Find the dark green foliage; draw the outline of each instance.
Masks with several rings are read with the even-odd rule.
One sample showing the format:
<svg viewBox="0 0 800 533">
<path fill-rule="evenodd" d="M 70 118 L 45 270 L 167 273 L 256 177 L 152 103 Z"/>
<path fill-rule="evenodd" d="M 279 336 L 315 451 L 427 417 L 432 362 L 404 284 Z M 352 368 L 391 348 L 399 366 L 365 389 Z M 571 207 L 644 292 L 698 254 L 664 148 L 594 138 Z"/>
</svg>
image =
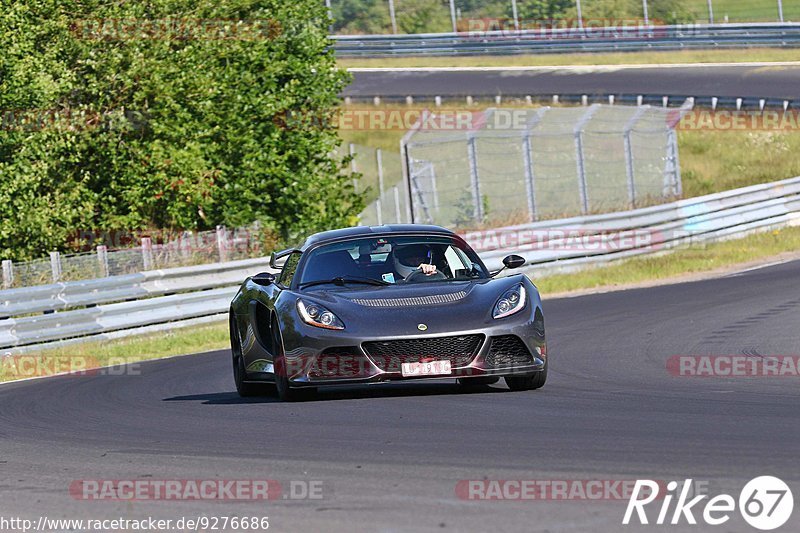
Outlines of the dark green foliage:
<svg viewBox="0 0 800 533">
<path fill-rule="evenodd" d="M 326 115 L 338 105 L 338 94 L 349 80 L 347 74 L 337 69 L 328 48 L 326 12 L 322 1 L 310 0 L 149 0 L 111 3 L 98 0 L 0 0 L 0 198 L 0 258 L 23 259 L 40 256 L 50 249 L 63 249 L 71 236 L 82 230 L 205 229 L 221 224 L 240 226 L 259 220 L 286 242 L 310 231 L 352 224 L 363 202 L 352 190 L 352 176 L 342 173 L 342 161 L 330 156 L 340 140 L 332 127 L 287 128 L 279 118 L 291 113 Z"/>
</svg>

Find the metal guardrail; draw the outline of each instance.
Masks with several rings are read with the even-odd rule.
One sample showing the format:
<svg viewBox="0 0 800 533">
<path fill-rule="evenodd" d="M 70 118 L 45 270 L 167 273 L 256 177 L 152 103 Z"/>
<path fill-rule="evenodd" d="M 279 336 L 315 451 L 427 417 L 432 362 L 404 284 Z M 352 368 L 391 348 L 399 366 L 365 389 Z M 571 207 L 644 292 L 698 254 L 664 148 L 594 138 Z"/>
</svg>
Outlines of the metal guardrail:
<svg viewBox="0 0 800 533">
<path fill-rule="evenodd" d="M 792 179 L 724 192 L 636 210 L 547 221 L 469 233 L 464 236 L 474 244 L 489 268 L 499 268 L 503 256 L 513 252 L 525 256 L 528 270 L 538 275 L 548 271 L 594 265 L 643 254 L 654 253 L 688 242 L 703 242 L 800 222 L 800 176 Z M 149 272 L 139 274 L 0 291 L 0 349 L 9 353 L 124 334 L 159 325 L 174 327 L 213 317 L 223 318 L 238 285 L 245 277 L 268 269 L 268 258 Z M 576 232 L 578 242 L 616 242 L 612 247 L 570 246 L 571 232 Z M 627 233 L 632 236 L 627 239 L 614 239 Z"/>
<path fill-rule="evenodd" d="M 475 248 L 490 269 L 500 268 L 503 256 L 516 252 L 526 258 L 528 271 L 538 274 L 589 264 L 600 264 L 632 256 L 659 252 L 686 243 L 700 243 L 738 235 L 755 230 L 781 226 L 800 221 L 800 177 L 777 182 L 757 185 L 635 210 L 554 220 L 467 233 L 465 237 Z"/>
<path fill-rule="evenodd" d="M 339 57 L 359 57 L 487 55 L 506 55 L 532 53 L 598 52 L 667 50 L 757 47 L 800 47 L 800 23 L 753 23 L 748 24 L 696 24 L 663 26 L 601 27 L 508 31 L 467 32 L 431 34 L 333 36 L 334 50 Z"/>
</svg>

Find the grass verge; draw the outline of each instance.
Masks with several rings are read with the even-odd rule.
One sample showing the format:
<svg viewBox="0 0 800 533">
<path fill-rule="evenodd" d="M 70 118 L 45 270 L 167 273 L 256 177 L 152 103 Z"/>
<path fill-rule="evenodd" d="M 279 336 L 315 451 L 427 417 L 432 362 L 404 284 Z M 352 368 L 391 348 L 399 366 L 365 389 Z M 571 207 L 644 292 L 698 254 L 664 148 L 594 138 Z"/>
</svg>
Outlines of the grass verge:
<svg viewBox="0 0 800 533">
<path fill-rule="evenodd" d="M 124 369 L 121 365 L 183 354 L 199 353 L 212 350 L 227 348 L 229 344 L 227 321 L 217 323 L 113 340 L 95 341 L 44 350 L 27 354 L 0 358 L 0 382 L 29 378 L 110 366 L 114 367 L 108 373 L 123 373 L 127 371 L 136 371 L 135 368 Z"/>
<path fill-rule="evenodd" d="M 768 232 L 752 234 L 742 238 L 682 248 L 660 255 L 636 258 L 607 266 L 588 269 L 573 273 L 552 275 L 539 278 L 532 276 L 535 282 L 545 298 L 549 294 L 562 293 L 590 289 L 620 287 L 673 278 L 687 277 L 692 275 L 724 269 L 732 269 L 737 265 L 742 265 L 758 261 L 764 261 L 781 254 L 800 251 L 800 227 L 790 227 Z"/>
<path fill-rule="evenodd" d="M 798 53 L 796 49 L 783 49 L 757 48 L 737 50 L 697 50 L 650 52 L 589 53 L 565 54 L 527 54 L 507 56 L 425 57 L 365 58 L 339 58 L 336 63 L 343 68 L 377 68 L 446 67 L 478 67 L 559 66 L 661 64 L 726 63 L 798 61 Z"/>
</svg>

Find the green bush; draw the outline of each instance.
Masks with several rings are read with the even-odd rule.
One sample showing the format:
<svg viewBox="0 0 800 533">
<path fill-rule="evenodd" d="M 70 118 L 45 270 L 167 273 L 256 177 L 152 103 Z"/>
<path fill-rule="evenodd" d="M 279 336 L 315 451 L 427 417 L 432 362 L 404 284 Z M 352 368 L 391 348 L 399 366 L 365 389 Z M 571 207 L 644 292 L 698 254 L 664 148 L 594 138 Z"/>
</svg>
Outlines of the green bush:
<svg viewBox="0 0 800 533">
<path fill-rule="evenodd" d="M 23 259 L 40 256 L 53 249 L 64 250 L 70 236 L 81 230 L 207 229 L 219 224 L 239 226 L 259 220 L 287 243 L 310 231 L 352 224 L 364 201 L 352 189 L 353 176 L 343 171 L 346 163 L 332 155 L 340 140 L 333 127 L 288 127 L 278 118 L 293 113 L 327 116 L 339 103 L 338 95 L 350 79 L 336 67 L 327 36 L 328 21 L 323 3 L 316 0 L 193 0 L 153 0 L 111 3 L 98 0 L 27 0 L 23 2 L 4 2 L 0 17 L 0 225 L 0 258 Z"/>
</svg>

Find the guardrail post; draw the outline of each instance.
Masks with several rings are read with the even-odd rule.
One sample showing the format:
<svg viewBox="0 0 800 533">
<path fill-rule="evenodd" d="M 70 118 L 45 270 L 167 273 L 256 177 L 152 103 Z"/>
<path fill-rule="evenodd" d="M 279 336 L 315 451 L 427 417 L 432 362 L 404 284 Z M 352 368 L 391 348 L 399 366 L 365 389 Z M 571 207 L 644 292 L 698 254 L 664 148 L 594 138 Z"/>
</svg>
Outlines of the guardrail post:
<svg viewBox="0 0 800 533">
<path fill-rule="evenodd" d="M 473 215 L 474 221 L 480 223 L 483 219 L 483 214 L 478 166 L 476 144 L 474 135 L 470 135 L 467 144 L 467 152 L 469 164 L 471 185 L 471 190 L 473 202 Z"/>
<path fill-rule="evenodd" d="M 56 251 L 52 251 L 49 253 L 50 257 L 51 267 L 52 279 L 54 283 L 60 280 L 62 275 L 61 256 L 60 252 Z"/>
<path fill-rule="evenodd" d="M 219 225 L 216 227 L 217 245 L 219 254 L 220 262 L 224 262 L 228 261 L 227 231 L 224 225 Z"/>
<path fill-rule="evenodd" d="M 107 277 L 110 275 L 109 271 L 109 267 L 107 249 L 107 245 L 98 245 L 96 250 L 97 252 L 97 257 L 102 277 Z"/>
<path fill-rule="evenodd" d="M 153 269 L 152 241 L 150 237 L 142 237 L 141 242 L 143 265 L 143 270 L 148 271 Z"/>
<path fill-rule="evenodd" d="M 583 144 L 583 129 L 586 124 L 599 107 L 598 104 L 593 104 L 581 117 L 578 121 L 574 129 L 574 133 L 576 153 L 577 172 L 578 176 L 580 198 L 582 214 L 588 214 L 589 210 L 589 204 Z"/>
<path fill-rule="evenodd" d="M 384 179 L 382 161 L 382 151 L 378 148 L 376 151 L 376 159 L 378 178 L 378 196 L 375 203 L 377 215 L 377 224 L 382 226 L 382 200 L 384 192 Z"/>
<path fill-rule="evenodd" d="M 14 282 L 14 278 L 13 263 L 11 260 L 2 260 L 2 269 L 3 281 L 2 285 L 4 289 L 11 288 Z"/>
</svg>

